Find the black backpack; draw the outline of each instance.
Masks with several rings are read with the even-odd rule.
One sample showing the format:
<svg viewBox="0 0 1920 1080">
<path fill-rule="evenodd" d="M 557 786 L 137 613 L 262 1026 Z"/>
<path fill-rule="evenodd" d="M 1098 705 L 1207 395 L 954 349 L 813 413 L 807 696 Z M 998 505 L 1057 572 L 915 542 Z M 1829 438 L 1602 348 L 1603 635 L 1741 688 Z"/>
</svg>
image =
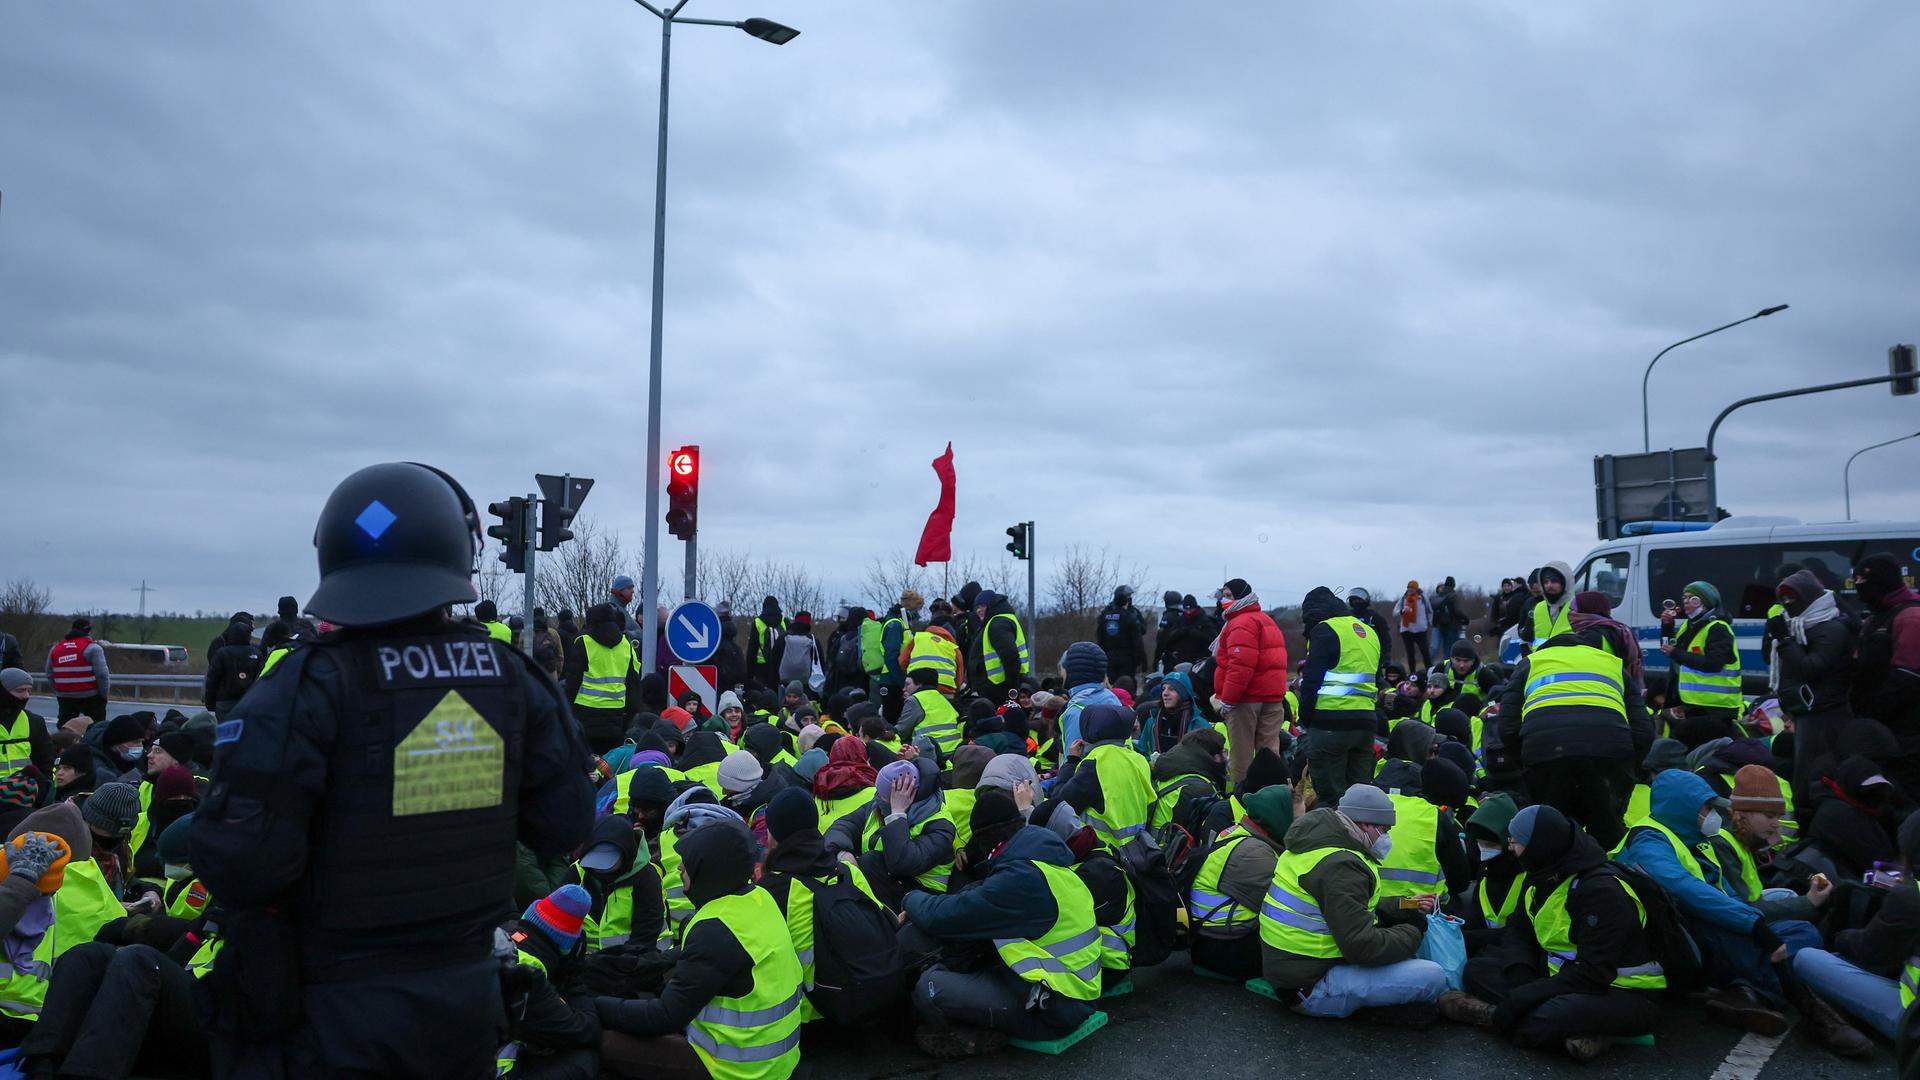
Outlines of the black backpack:
<svg viewBox="0 0 1920 1080">
<path fill-rule="evenodd" d="M 249 644 L 224 646 L 222 652 L 227 654 L 230 664 L 223 673 L 216 697 L 216 701 L 237 701 L 249 690 L 256 680 L 264 661 L 258 647 Z"/>
<path fill-rule="evenodd" d="M 854 628 L 842 633 L 833 661 L 834 671 L 850 675 L 864 674 L 865 668 L 862 654 L 861 637 L 858 630 Z"/>
<path fill-rule="evenodd" d="M 1664 967 L 1669 992 L 1681 993 L 1700 988 L 1706 984 L 1702 955 L 1670 897 L 1656 881 L 1641 871 L 1625 863 L 1613 861 L 1596 871 L 1619 879 L 1631 888 L 1646 912 L 1646 929 L 1654 959 Z"/>
<path fill-rule="evenodd" d="M 1180 946 L 1179 913 L 1184 905 L 1184 895 L 1177 886 L 1160 843 L 1144 830 L 1119 848 L 1118 859 L 1133 886 L 1135 897 L 1136 938 L 1131 959 L 1135 968 L 1152 966 L 1164 961 Z"/>
<path fill-rule="evenodd" d="M 832 882 L 818 882 L 803 878 L 793 879 L 812 893 L 815 951 L 814 985 L 807 998 L 825 1019 L 838 1026 L 864 1026 L 890 1017 L 907 996 L 909 984 L 905 960 L 897 940 L 897 923 L 884 908 L 858 888 L 845 866 L 837 866 Z"/>
<path fill-rule="evenodd" d="M 1122 612 L 1116 611 L 1109 611 L 1101 617 L 1101 633 L 1104 638 L 1117 639 L 1122 638 L 1124 631 L 1124 617 Z"/>
</svg>

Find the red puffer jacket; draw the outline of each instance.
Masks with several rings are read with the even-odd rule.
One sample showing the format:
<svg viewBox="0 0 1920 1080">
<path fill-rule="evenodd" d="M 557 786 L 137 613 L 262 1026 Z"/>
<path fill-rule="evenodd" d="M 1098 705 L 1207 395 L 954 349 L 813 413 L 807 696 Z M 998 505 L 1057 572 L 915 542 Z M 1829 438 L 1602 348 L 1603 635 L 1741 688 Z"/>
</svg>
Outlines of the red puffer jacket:
<svg viewBox="0 0 1920 1080">
<path fill-rule="evenodd" d="M 1229 705 L 1238 705 L 1245 702 L 1275 702 L 1284 700 L 1287 689 L 1288 659 L 1284 637 L 1279 627 L 1256 603 L 1232 615 L 1223 631 L 1217 658 L 1218 668 L 1214 679 L 1216 696 Z"/>
</svg>

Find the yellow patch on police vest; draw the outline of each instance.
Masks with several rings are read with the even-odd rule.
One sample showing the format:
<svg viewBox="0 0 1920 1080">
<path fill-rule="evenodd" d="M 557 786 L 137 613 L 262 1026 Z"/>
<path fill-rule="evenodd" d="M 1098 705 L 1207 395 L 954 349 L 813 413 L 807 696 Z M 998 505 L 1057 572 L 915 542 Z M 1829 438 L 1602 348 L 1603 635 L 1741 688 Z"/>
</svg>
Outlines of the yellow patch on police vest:
<svg viewBox="0 0 1920 1080">
<path fill-rule="evenodd" d="M 503 740 L 458 691 L 449 691 L 394 749 L 392 816 L 397 817 L 491 807 L 503 802 L 504 749 Z"/>
</svg>

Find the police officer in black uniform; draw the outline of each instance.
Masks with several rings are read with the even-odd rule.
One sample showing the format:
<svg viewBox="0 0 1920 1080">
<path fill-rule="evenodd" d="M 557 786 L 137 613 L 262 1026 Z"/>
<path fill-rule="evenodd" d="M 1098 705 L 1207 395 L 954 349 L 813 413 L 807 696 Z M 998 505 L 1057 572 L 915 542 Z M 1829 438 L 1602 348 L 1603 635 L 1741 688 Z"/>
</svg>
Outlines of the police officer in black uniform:
<svg viewBox="0 0 1920 1080">
<path fill-rule="evenodd" d="M 506 1029 L 492 930 L 510 912 L 516 839 L 542 854 L 569 853 L 589 836 L 594 810 L 587 752 L 560 691 L 525 655 L 448 616 L 448 605 L 476 600 L 471 578 L 482 540 L 475 506 L 451 476 L 417 463 L 387 463 L 356 472 L 333 490 L 314 535 L 321 578 L 308 610 L 344 628 L 290 652 L 218 725 L 211 788 L 192 829 L 192 865 L 226 912 L 222 949 L 206 982 L 213 1009 L 215 1072 L 224 1076 L 491 1077 Z"/>
</svg>

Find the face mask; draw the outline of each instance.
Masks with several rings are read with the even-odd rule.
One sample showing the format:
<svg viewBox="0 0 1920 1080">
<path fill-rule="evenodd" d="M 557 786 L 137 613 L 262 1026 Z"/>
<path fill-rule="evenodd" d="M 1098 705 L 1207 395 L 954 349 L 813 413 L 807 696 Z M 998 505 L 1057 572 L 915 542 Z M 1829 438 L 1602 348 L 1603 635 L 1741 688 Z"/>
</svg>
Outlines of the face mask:
<svg viewBox="0 0 1920 1080">
<path fill-rule="evenodd" d="M 120 752 L 120 756 L 125 760 L 130 761 L 138 761 L 144 758 L 146 751 L 144 746 L 136 744 Z"/>
<path fill-rule="evenodd" d="M 1390 835 L 1383 833 L 1370 845 L 1370 851 L 1378 861 L 1385 862 L 1392 848 L 1392 839 Z"/>
<path fill-rule="evenodd" d="M 163 869 L 164 875 L 168 880 L 175 881 L 189 880 L 195 875 L 190 867 L 176 864 L 166 864 Z"/>
<path fill-rule="evenodd" d="M 1503 849 L 1496 846 L 1484 844 L 1479 844 L 1480 861 L 1484 862 L 1493 860 L 1498 857 L 1503 853 Z"/>
<path fill-rule="evenodd" d="M 1721 832 L 1723 821 L 1721 815 L 1716 811 L 1709 810 L 1701 822 L 1700 829 L 1703 837 L 1713 837 Z"/>
</svg>

